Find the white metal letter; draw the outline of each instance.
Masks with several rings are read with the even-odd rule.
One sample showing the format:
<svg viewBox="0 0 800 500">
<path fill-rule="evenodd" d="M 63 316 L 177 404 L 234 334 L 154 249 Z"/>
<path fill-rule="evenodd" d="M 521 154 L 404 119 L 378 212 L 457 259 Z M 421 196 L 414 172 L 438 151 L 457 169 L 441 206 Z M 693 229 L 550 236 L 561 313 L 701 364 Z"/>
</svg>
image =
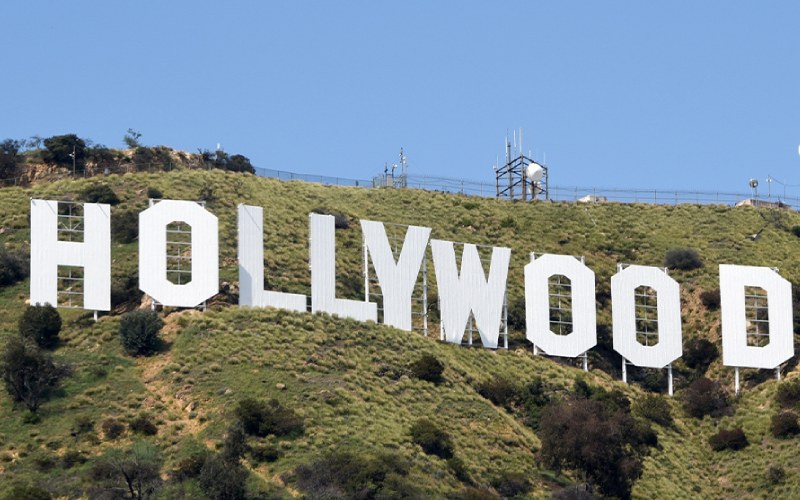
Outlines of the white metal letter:
<svg viewBox="0 0 800 500">
<path fill-rule="evenodd" d="M 219 266 L 218 259 L 218 219 L 194 201 L 162 200 L 139 214 L 139 269 L 141 290 L 163 305 L 182 307 L 195 307 L 219 291 L 218 279 Z M 192 279 L 189 283 L 180 285 L 173 284 L 166 278 L 166 233 L 167 225 L 178 220 L 191 226 Z"/>
<path fill-rule="evenodd" d="M 363 220 L 361 224 L 365 244 L 370 254 L 383 296 L 383 323 L 410 332 L 412 328 L 411 298 L 426 249 L 431 228 L 412 226 L 408 227 L 400 255 L 396 263 L 392 253 L 383 223 Z"/>
<path fill-rule="evenodd" d="M 613 335 L 613 348 L 634 365 L 643 367 L 662 368 L 679 358 L 682 353 L 682 339 L 680 305 L 680 291 L 678 283 L 661 269 L 655 267 L 631 265 L 613 276 L 611 280 Z M 641 286 L 651 287 L 657 292 L 658 343 L 652 346 L 645 346 L 637 341 L 636 328 L 635 289 Z"/>
<path fill-rule="evenodd" d="M 377 321 L 377 305 L 372 302 L 335 298 L 335 224 L 333 216 L 311 213 L 310 218 L 310 251 L 312 312 L 324 312 L 363 321 Z"/>
<path fill-rule="evenodd" d="M 263 258 L 264 254 L 263 239 L 263 208 L 241 204 L 238 207 L 238 248 L 239 270 L 239 306 L 272 307 L 301 312 L 306 312 L 306 295 L 263 290 L 264 269 Z"/>
<path fill-rule="evenodd" d="M 595 274 L 580 261 L 570 256 L 545 254 L 524 266 L 527 339 L 550 355 L 570 357 L 576 357 L 595 346 L 597 342 L 596 337 Z M 571 281 L 572 321 L 572 332 L 567 335 L 558 335 L 550 330 L 549 280 L 554 275 L 565 275 Z"/>
<path fill-rule="evenodd" d="M 83 267 L 84 271 L 83 296 L 83 309 L 99 311 L 110 311 L 110 206 L 106 204 L 83 203 L 84 221 L 83 243 L 58 241 L 58 201 L 32 199 L 30 203 L 31 211 L 31 258 L 30 303 L 57 305 L 57 269 L 59 265 Z"/>
<path fill-rule="evenodd" d="M 762 267 L 730 265 L 720 264 L 720 290 L 722 325 L 723 364 L 727 366 L 772 369 L 791 358 L 794 354 L 791 284 L 770 268 Z M 747 286 L 760 287 L 768 293 L 769 343 L 763 347 L 747 345 L 747 325 L 744 291 Z"/>
<path fill-rule="evenodd" d="M 477 325 L 483 346 L 489 348 L 497 348 L 511 249 L 502 247 L 493 248 L 488 280 L 485 275 L 476 246 L 472 244 L 464 244 L 460 274 L 457 268 L 453 241 L 430 240 L 441 307 L 441 320 L 447 341 L 453 343 L 461 343 L 471 311 Z"/>
</svg>

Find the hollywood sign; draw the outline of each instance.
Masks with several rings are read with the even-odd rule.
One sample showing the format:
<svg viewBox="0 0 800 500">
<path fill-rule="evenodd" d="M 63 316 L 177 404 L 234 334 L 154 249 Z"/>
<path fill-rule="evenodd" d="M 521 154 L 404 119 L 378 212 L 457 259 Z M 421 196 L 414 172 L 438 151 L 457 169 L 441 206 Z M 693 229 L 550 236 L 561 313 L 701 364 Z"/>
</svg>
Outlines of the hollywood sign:
<svg viewBox="0 0 800 500">
<path fill-rule="evenodd" d="M 430 239 L 431 228 L 408 226 L 399 258 L 394 258 L 383 223 L 361 220 L 365 259 L 371 260 L 383 298 L 383 323 L 410 332 L 412 325 L 412 296 L 428 246 L 432 255 L 439 296 L 442 336 L 446 341 L 461 344 L 471 315 L 484 347 L 497 348 L 511 252 L 510 248 L 493 247 L 487 277 L 476 246 L 464 243 L 459 270 L 453 241 Z M 139 289 L 164 306 L 195 307 L 219 292 L 218 218 L 194 201 L 161 200 L 139 214 Z M 791 284 L 771 268 L 721 264 L 719 268 L 722 323 L 723 364 L 738 367 L 775 369 L 794 355 Z M 595 273 L 573 256 L 546 254 L 534 259 L 524 267 L 527 339 L 548 355 L 578 357 L 596 345 Z M 658 267 L 630 265 L 611 277 L 613 347 L 631 364 L 642 367 L 665 368 L 682 355 L 682 339 L 679 284 Z M 110 205 L 84 203 L 84 242 L 58 241 L 58 201 L 32 199 L 31 204 L 31 303 L 58 303 L 58 265 L 83 267 L 83 309 L 110 311 Z M 365 321 L 378 321 L 377 303 L 336 297 L 334 216 L 311 213 L 310 224 L 311 312 L 322 312 Z M 263 211 L 261 207 L 238 205 L 239 306 L 279 308 L 306 313 L 306 295 L 263 290 Z M 191 226 L 191 282 L 178 285 L 167 279 L 167 225 L 179 221 Z M 571 284 L 572 332 L 564 336 L 551 331 L 548 287 L 551 276 L 567 276 Z M 749 346 L 745 293 L 746 287 L 759 287 L 767 293 L 769 342 L 764 346 Z M 648 286 L 657 293 L 657 342 L 649 347 L 637 341 L 635 289 Z"/>
</svg>

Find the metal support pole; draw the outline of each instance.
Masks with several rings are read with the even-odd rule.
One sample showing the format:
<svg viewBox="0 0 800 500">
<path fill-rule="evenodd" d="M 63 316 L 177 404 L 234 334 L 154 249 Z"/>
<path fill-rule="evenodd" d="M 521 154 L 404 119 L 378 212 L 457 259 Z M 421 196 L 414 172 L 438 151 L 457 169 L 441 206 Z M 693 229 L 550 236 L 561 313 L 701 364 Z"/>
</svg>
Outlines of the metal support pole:
<svg viewBox="0 0 800 500">
<path fill-rule="evenodd" d="M 539 351 L 537 346 L 534 343 L 533 345 L 533 354 L 534 356 L 538 356 L 539 355 Z"/>
<path fill-rule="evenodd" d="M 424 336 L 427 337 L 428 335 L 428 315 L 427 292 L 427 265 L 426 267 L 427 259 L 427 252 L 424 253 L 422 266 L 423 282 L 423 326 Z"/>
<path fill-rule="evenodd" d="M 738 396 L 740 392 L 740 382 L 739 367 L 735 367 L 735 395 Z"/>
<path fill-rule="evenodd" d="M 473 324 L 471 312 L 468 320 L 469 330 L 468 343 L 469 347 L 473 345 Z"/>
<path fill-rule="evenodd" d="M 96 323 L 98 320 L 98 311 L 94 310 L 96 311 L 93 311 L 93 318 Z"/>
<path fill-rule="evenodd" d="M 363 262 L 364 268 L 363 272 L 364 278 L 364 284 L 365 302 L 369 302 L 369 274 L 368 267 L 369 269 L 368 258 L 368 250 L 365 242 L 363 245 Z"/>
<path fill-rule="evenodd" d="M 584 352 L 582 356 L 583 360 L 583 369 L 586 373 L 587 372 L 589 371 L 588 366 L 588 352 Z"/>
<path fill-rule="evenodd" d="M 508 347 L 508 310 L 507 295 L 507 291 L 504 296 L 503 312 L 504 334 L 504 347 L 507 351 Z"/>
<path fill-rule="evenodd" d="M 622 381 L 627 384 L 627 361 L 623 356 L 622 361 Z"/>
<path fill-rule="evenodd" d="M 776 374 L 776 378 L 779 382 L 781 379 L 781 367 L 779 366 L 775 369 Z"/>
<path fill-rule="evenodd" d="M 668 370 L 668 392 L 669 396 L 673 396 L 673 373 L 671 364 L 669 364 L 667 368 Z"/>
</svg>

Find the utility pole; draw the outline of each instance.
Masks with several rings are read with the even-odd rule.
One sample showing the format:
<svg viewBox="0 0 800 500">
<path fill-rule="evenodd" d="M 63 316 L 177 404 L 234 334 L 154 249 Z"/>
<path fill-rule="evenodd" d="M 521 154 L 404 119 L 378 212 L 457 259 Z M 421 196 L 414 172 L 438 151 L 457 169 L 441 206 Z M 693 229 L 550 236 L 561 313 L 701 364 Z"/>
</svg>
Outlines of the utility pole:
<svg viewBox="0 0 800 500">
<path fill-rule="evenodd" d="M 72 158 L 73 162 L 73 172 L 72 170 L 73 176 L 76 174 L 76 145 L 73 145 L 73 151 L 69 156 Z"/>
</svg>

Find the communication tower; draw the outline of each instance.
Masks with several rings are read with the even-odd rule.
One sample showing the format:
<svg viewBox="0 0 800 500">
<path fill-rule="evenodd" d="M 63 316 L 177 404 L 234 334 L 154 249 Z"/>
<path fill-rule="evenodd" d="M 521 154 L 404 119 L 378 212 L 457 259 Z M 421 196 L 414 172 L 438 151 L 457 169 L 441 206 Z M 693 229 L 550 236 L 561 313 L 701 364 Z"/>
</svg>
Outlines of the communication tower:
<svg viewBox="0 0 800 500">
<path fill-rule="evenodd" d="M 496 198 L 512 200 L 520 199 L 524 201 L 540 199 L 549 200 L 548 168 L 541 162 L 537 162 L 524 154 L 522 148 L 522 130 L 519 130 L 519 149 L 517 143 L 516 131 L 514 132 L 513 145 L 506 136 L 505 143 L 505 163 L 502 167 L 495 163 L 493 168 L 496 175 Z"/>
<path fill-rule="evenodd" d="M 400 150 L 398 163 L 393 163 L 390 168 L 387 162 L 384 166 L 383 174 L 378 176 L 373 177 L 373 187 L 392 187 L 405 188 L 408 184 L 408 175 L 407 171 L 408 167 L 407 158 L 402 147 L 401 146 Z M 399 168 L 399 174 L 397 171 Z"/>
</svg>

